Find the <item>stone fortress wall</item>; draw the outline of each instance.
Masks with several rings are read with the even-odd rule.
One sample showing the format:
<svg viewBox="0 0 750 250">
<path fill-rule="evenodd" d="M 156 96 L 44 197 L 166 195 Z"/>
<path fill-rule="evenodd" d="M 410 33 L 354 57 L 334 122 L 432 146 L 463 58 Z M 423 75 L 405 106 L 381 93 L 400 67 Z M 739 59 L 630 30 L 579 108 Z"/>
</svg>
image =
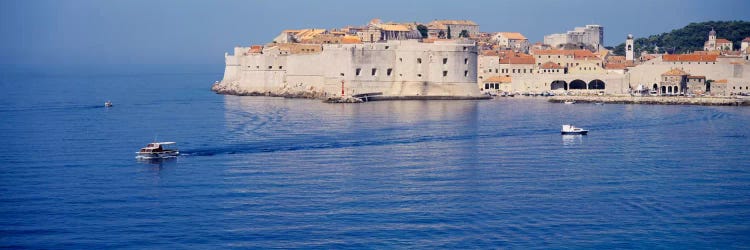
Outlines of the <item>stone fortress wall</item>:
<svg viewBox="0 0 750 250">
<path fill-rule="evenodd" d="M 351 44 L 322 44 L 320 53 L 292 53 L 277 46 L 266 47 L 261 50 L 247 47 L 236 47 L 233 55 L 225 54 L 226 66 L 223 80 L 212 87 L 219 93 L 254 95 L 302 96 L 307 97 L 322 98 L 342 95 L 342 84 L 346 96 L 380 92 L 384 96 L 406 97 L 477 98 L 482 96 L 476 87 L 477 77 L 477 47 L 472 40 L 457 39 L 430 43 L 423 43 L 416 40 L 394 40 L 377 43 Z"/>
</svg>

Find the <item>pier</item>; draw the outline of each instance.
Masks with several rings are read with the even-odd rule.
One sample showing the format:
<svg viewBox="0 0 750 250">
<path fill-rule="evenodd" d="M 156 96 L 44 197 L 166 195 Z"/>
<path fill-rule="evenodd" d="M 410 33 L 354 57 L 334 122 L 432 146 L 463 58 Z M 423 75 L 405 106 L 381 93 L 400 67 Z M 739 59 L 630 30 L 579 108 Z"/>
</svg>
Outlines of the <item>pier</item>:
<svg viewBox="0 0 750 250">
<path fill-rule="evenodd" d="M 548 99 L 548 101 L 562 103 L 568 101 L 574 101 L 578 103 L 605 103 L 628 104 L 651 104 L 674 105 L 695 105 L 718 106 L 750 106 L 750 98 L 718 97 L 696 97 L 674 96 L 617 96 L 608 95 L 604 96 L 553 96 Z"/>
</svg>

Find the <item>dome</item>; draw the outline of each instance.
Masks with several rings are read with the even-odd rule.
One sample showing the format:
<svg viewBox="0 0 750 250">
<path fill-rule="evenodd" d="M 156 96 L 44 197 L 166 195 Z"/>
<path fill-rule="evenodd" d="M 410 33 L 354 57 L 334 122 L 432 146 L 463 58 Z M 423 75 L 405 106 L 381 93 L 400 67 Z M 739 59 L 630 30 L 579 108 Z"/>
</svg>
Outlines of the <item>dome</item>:
<svg viewBox="0 0 750 250">
<path fill-rule="evenodd" d="M 712 28 L 713 29 L 709 32 L 709 36 L 716 36 L 716 31 Z"/>
<path fill-rule="evenodd" d="M 632 34 L 628 34 L 627 39 L 633 39 L 633 35 Z"/>
</svg>

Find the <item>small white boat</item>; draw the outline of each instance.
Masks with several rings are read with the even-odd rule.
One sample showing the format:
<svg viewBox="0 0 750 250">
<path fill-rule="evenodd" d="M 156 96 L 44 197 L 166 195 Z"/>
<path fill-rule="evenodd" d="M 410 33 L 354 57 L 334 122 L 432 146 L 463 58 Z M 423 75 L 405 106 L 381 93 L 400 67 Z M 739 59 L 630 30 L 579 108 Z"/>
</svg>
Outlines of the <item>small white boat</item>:
<svg viewBox="0 0 750 250">
<path fill-rule="evenodd" d="M 587 130 L 573 126 L 574 125 L 565 124 L 567 125 L 562 125 L 562 127 L 561 134 L 566 135 L 586 135 L 588 132 L 588 130 Z"/>
<path fill-rule="evenodd" d="M 113 105 L 111 101 L 106 101 L 104 104 L 105 107 L 112 107 Z"/>
<path fill-rule="evenodd" d="M 178 149 L 169 147 L 169 145 L 173 145 L 177 142 L 152 142 L 145 147 L 141 148 L 139 152 L 136 152 L 136 159 L 161 159 L 177 157 L 179 153 Z"/>
<path fill-rule="evenodd" d="M 575 101 L 571 101 L 573 100 L 569 101 L 564 101 L 564 104 L 575 104 Z"/>
</svg>

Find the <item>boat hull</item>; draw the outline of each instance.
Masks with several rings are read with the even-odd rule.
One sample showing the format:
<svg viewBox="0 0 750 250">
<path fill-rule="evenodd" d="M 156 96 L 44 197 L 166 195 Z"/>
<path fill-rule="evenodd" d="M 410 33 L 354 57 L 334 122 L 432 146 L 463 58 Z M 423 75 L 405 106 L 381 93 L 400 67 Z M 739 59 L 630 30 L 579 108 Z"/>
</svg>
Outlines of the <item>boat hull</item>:
<svg viewBox="0 0 750 250">
<path fill-rule="evenodd" d="M 137 153 L 136 159 L 160 159 L 173 158 L 178 156 L 179 155 L 179 151 L 167 151 L 169 152 L 164 152 L 144 153 Z"/>
<path fill-rule="evenodd" d="M 564 135 L 585 135 L 589 132 L 587 131 L 570 131 L 572 132 L 561 131 L 561 134 Z"/>
</svg>

